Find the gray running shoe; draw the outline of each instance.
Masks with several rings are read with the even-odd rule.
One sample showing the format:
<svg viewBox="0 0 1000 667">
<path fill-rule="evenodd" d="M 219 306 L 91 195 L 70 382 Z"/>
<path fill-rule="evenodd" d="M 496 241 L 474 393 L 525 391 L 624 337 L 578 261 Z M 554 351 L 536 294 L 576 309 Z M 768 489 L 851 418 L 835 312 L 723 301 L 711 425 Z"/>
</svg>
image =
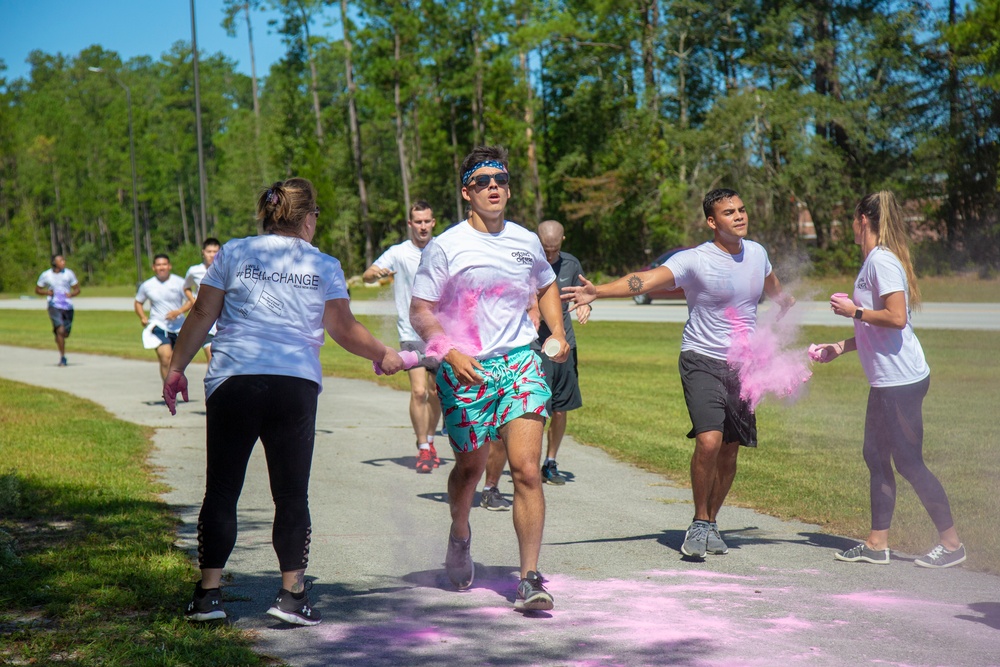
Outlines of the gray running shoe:
<svg viewBox="0 0 1000 667">
<path fill-rule="evenodd" d="M 512 503 L 504 498 L 498 488 L 492 487 L 489 489 L 484 489 L 481 494 L 481 507 L 491 511 L 509 511 L 511 507 Z"/>
<path fill-rule="evenodd" d="M 519 581 L 514 605 L 516 610 L 525 611 L 534 611 L 551 610 L 554 605 L 554 598 L 544 589 L 542 576 L 537 571 L 529 571 L 526 577 Z"/>
<path fill-rule="evenodd" d="M 204 590 L 201 597 L 198 596 L 199 587 L 196 584 L 195 593 L 185 610 L 184 614 L 185 620 L 198 622 L 225 619 L 227 615 L 223 607 L 221 591 L 219 588 Z"/>
<path fill-rule="evenodd" d="M 966 561 L 966 551 L 964 545 L 960 545 L 958 549 L 951 551 L 939 544 L 926 555 L 916 559 L 914 563 L 918 566 L 928 568 L 945 568 L 954 566 Z"/>
<path fill-rule="evenodd" d="M 709 522 L 710 529 L 706 541 L 706 549 L 708 554 L 723 555 L 728 553 L 728 547 L 722 538 L 717 526 L 717 522 Z"/>
<path fill-rule="evenodd" d="M 543 480 L 546 483 L 554 485 L 566 485 L 566 479 L 559 473 L 556 461 L 553 460 L 543 465 L 541 469 Z"/>
<path fill-rule="evenodd" d="M 307 591 L 303 591 L 302 597 L 297 598 L 289 591 L 282 588 L 278 592 L 272 606 L 268 609 L 267 614 L 294 625 L 311 626 L 318 625 L 322 621 L 320 612 L 312 608 Z M 309 582 L 306 589 L 311 588 L 311 582 Z"/>
<path fill-rule="evenodd" d="M 471 542 L 471 536 L 466 540 L 458 540 L 449 533 L 449 538 L 445 564 L 446 571 L 450 580 L 460 591 L 470 587 L 474 578 L 474 564 L 470 554 Z"/>
<path fill-rule="evenodd" d="M 711 529 L 709 522 L 701 520 L 694 520 L 686 531 L 685 539 L 681 547 L 682 554 L 690 557 L 703 558 L 707 551 L 707 542 Z"/>
<path fill-rule="evenodd" d="M 881 550 L 875 550 L 868 548 L 866 544 L 863 542 L 850 549 L 840 552 L 835 553 L 835 559 L 840 561 L 849 562 L 866 562 L 876 564 L 890 564 L 890 556 L 889 549 Z"/>
</svg>

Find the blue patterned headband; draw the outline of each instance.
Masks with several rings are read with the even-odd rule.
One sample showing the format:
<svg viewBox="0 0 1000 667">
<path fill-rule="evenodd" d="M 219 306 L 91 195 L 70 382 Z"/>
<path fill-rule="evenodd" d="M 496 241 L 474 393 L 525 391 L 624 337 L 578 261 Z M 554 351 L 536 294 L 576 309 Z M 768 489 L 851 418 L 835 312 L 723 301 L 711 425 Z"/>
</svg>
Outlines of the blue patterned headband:
<svg viewBox="0 0 1000 667">
<path fill-rule="evenodd" d="M 484 167 L 491 167 L 499 169 L 506 173 L 507 171 L 506 167 L 500 161 L 494 160 L 488 160 L 474 164 L 470 169 L 463 173 L 462 178 L 462 183 L 464 184 L 468 182 L 470 176 L 478 169 Z"/>
</svg>

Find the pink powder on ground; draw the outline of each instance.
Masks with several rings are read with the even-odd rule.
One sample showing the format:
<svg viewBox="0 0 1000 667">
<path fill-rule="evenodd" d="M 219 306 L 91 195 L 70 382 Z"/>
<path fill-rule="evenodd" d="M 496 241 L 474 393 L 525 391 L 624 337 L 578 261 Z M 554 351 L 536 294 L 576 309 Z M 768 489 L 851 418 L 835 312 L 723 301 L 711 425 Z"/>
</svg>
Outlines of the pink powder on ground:
<svg viewBox="0 0 1000 667">
<path fill-rule="evenodd" d="M 741 383 L 741 397 L 754 412 L 767 393 L 785 399 L 795 400 L 812 374 L 808 366 L 808 354 L 799 349 L 787 349 L 794 337 L 794 331 L 791 324 L 782 325 L 781 321 L 761 318 L 756 329 L 752 330 L 739 319 L 735 309 L 727 308 L 726 315 L 732 326 L 731 344 L 727 358 L 729 365 L 737 369 Z"/>
</svg>

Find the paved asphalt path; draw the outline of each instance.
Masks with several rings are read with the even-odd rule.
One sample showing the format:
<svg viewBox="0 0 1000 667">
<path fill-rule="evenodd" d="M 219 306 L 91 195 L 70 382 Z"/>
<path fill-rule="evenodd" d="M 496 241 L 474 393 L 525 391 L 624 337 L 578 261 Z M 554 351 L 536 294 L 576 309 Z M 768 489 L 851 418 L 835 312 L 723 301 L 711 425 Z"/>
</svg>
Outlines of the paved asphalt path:
<svg viewBox="0 0 1000 667">
<path fill-rule="evenodd" d="M 914 325 L 919 329 L 945 329 L 1000 330 L 1000 303 L 925 303 L 913 316 Z M 595 304 L 591 317 L 592 321 L 685 322 L 687 318 L 686 304 L 682 301 L 657 301 L 645 306 L 636 305 L 631 299 L 601 300 Z M 828 300 L 816 301 L 800 300 L 790 316 L 803 325 L 850 326 L 847 320 L 830 313 Z M 134 299 L 126 297 L 79 297 L 73 300 L 77 310 L 115 310 L 132 312 Z M 374 300 L 356 300 L 352 302 L 352 311 L 358 315 L 395 316 L 395 305 L 387 298 Z M 45 298 L 0 299 L 0 309 L 21 309 L 46 310 Z M 766 301 L 761 308 L 762 314 L 771 306 Z"/>
<path fill-rule="evenodd" d="M 476 581 L 468 592 L 452 591 L 442 569 L 449 520 L 444 486 L 453 462 L 446 452 L 440 468 L 429 475 L 414 474 L 414 448 L 407 418 L 407 394 L 367 382 L 327 378 L 320 402 L 311 496 L 314 531 L 308 575 L 315 580 L 312 595 L 325 620 L 315 628 L 290 627 L 264 614 L 279 583 L 270 542 L 271 505 L 263 459 L 257 447 L 240 504 L 240 533 L 224 593 L 232 624 L 255 633 L 257 650 L 297 666 L 552 665 L 591 667 L 618 665 L 886 665 L 911 667 L 1000 665 L 1000 578 L 955 568 L 936 572 L 916 567 L 910 555 L 894 553 L 890 566 L 836 563 L 832 552 L 852 545 L 853 540 L 825 534 L 815 525 L 780 520 L 745 509 L 725 507 L 719 523 L 731 552 L 696 563 L 681 558 L 678 549 L 693 512 L 689 490 L 568 439 L 559 460 L 571 481 L 563 487 L 546 487 L 548 514 L 541 564 L 557 603 L 554 611 L 526 616 L 512 610 L 518 566 L 510 512 L 472 511 Z M 196 519 L 204 484 L 204 396 L 200 384 L 203 363 L 191 366 L 191 400 L 172 418 L 162 403 L 156 363 L 69 353 L 69 367 L 56 368 L 54 351 L 0 347 L 0 376 L 81 396 L 103 405 L 117 418 L 155 427 L 153 463 L 170 489 L 163 497 L 183 520 L 177 544 L 194 552 Z M 767 456 L 766 438 L 759 450 L 745 455 Z M 505 476 L 501 489 L 510 495 L 512 484 Z"/>
</svg>

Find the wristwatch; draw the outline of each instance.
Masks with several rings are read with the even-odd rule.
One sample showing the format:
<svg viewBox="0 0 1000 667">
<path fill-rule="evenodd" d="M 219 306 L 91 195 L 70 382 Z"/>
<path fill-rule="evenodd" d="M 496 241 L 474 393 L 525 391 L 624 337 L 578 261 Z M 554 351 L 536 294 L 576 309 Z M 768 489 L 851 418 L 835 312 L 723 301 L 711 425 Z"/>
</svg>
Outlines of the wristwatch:
<svg viewBox="0 0 1000 667">
<path fill-rule="evenodd" d="M 861 308 L 857 308 L 854 314 L 854 319 L 860 320 L 862 319 L 863 309 Z"/>
</svg>

